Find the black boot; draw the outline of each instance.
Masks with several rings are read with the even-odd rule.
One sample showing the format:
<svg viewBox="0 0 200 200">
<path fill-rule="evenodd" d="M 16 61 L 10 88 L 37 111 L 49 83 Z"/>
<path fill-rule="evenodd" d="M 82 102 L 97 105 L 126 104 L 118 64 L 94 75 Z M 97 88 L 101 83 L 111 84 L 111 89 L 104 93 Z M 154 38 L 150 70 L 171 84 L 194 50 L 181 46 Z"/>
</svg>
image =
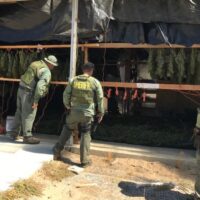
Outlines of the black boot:
<svg viewBox="0 0 200 200">
<path fill-rule="evenodd" d="M 53 160 L 57 161 L 61 161 L 62 159 L 61 155 L 61 151 L 62 151 L 64 147 L 58 143 L 57 142 L 53 148 Z"/>
<path fill-rule="evenodd" d="M 39 139 L 32 136 L 24 136 L 23 141 L 23 143 L 28 144 L 39 144 L 40 142 L 40 140 Z"/>
<path fill-rule="evenodd" d="M 87 160 L 89 161 L 85 163 L 81 163 L 80 167 L 84 168 L 88 167 L 92 165 L 92 161 L 91 160 Z"/>
<path fill-rule="evenodd" d="M 54 153 L 53 156 L 53 160 L 56 161 L 61 161 L 62 159 L 61 157 L 61 153 Z"/>
<path fill-rule="evenodd" d="M 19 138 L 20 140 L 19 134 L 15 132 L 9 132 L 8 134 L 10 139 L 14 141 L 18 140 Z"/>
</svg>

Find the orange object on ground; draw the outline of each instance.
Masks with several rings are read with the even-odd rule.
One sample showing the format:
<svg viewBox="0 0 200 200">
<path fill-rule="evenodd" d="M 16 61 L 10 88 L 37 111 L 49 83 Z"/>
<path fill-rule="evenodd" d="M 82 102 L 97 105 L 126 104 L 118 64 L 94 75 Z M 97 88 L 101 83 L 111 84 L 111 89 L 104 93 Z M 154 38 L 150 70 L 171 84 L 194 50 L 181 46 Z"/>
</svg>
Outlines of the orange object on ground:
<svg viewBox="0 0 200 200">
<path fill-rule="evenodd" d="M 5 134 L 6 131 L 4 126 L 1 124 L 0 125 L 0 134 Z"/>
</svg>

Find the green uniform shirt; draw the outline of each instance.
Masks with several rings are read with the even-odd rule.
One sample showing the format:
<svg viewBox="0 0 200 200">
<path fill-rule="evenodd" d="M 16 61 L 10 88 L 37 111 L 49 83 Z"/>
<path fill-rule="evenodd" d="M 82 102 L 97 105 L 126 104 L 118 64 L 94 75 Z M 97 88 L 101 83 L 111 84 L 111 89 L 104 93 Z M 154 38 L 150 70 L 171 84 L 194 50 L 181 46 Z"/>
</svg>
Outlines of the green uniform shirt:
<svg viewBox="0 0 200 200">
<path fill-rule="evenodd" d="M 63 97 L 63 101 L 66 108 L 69 109 L 82 112 L 87 116 L 93 116 L 98 113 L 99 115 L 103 115 L 104 113 L 103 96 L 103 92 L 102 87 L 99 81 L 93 77 L 86 75 L 88 74 L 84 74 L 73 78 L 69 83 L 64 92 Z M 80 96 L 81 92 L 84 97 L 85 103 L 81 97 Z M 80 80 L 84 79 L 87 81 L 82 81 Z"/>
<path fill-rule="evenodd" d="M 200 108 L 197 108 L 197 116 L 196 127 L 199 128 L 200 128 Z"/>
<path fill-rule="evenodd" d="M 42 61 L 36 61 L 31 63 L 24 75 L 22 75 L 21 80 L 22 84 L 29 88 L 33 89 L 34 91 L 34 103 L 38 103 L 39 99 L 47 94 L 49 85 L 51 80 L 51 72 L 45 62 L 41 60 Z"/>
</svg>

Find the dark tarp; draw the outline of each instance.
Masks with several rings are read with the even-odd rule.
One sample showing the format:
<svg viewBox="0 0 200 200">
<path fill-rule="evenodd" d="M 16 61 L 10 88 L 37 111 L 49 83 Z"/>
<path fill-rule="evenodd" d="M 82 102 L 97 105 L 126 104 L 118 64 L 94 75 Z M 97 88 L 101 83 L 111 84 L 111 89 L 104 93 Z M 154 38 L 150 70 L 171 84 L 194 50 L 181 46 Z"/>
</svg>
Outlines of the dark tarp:
<svg viewBox="0 0 200 200">
<path fill-rule="evenodd" d="M 107 42 L 125 42 L 136 44 L 140 43 L 159 44 L 165 43 L 166 44 L 181 44 L 186 46 L 190 46 L 193 44 L 200 44 L 200 25 L 181 24 L 153 23 L 126 23 L 114 21 L 110 21 L 110 28 L 108 32 L 107 38 Z"/>
<path fill-rule="evenodd" d="M 118 42 L 145 43 L 157 44 L 162 43 L 183 44 L 189 46 L 195 43 L 200 43 L 199 34 L 200 36 L 200 0 L 127 0 L 79 0 L 79 17 L 78 28 L 79 38 L 85 40 L 93 40 L 107 42 Z M 70 37 L 71 17 L 71 0 L 34 0 L 34 1 L 5 5 L 0 5 L 0 41 L 13 43 L 17 42 L 50 40 L 69 41 Z"/>
<path fill-rule="evenodd" d="M 115 0 L 113 7 L 113 17 L 117 20 L 118 20 L 122 22 L 134 22 L 149 23 L 154 22 L 175 23 L 198 24 L 200 24 L 200 1 L 198 0 Z"/>
</svg>

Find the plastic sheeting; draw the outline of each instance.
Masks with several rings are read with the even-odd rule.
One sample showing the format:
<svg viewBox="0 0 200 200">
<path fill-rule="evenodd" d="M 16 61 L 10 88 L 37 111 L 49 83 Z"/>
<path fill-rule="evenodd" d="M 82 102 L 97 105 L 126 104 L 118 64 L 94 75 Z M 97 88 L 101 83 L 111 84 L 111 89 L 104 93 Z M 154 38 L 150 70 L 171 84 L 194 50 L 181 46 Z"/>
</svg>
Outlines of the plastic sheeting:
<svg viewBox="0 0 200 200">
<path fill-rule="evenodd" d="M 200 24 L 200 1 L 198 0 L 115 0 L 113 7 L 113 17 L 118 20 L 122 22 L 134 22 L 149 23 L 154 22 L 175 23 L 198 24 Z"/>
<path fill-rule="evenodd" d="M 136 44 L 140 43 L 159 44 L 168 44 L 169 46 L 172 44 L 179 44 L 187 46 L 190 46 L 194 44 L 200 44 L 200 25 L 183 24 L 155 23 L 125 23 L 121 22 L 111 21 L 110 24 L 111 29 L 110 27 L 107 37 L 107 42 L 125 42 Z"/>
<path fill-rule="evenodd" d="M 67 0 L 38 0 L 36 1 L 32 1 L 9 5 L 0 5 L 0 41 L 9 42 L 33 41 L 46 40 L 62 40 L 64 41 L 69 40 L 70 35 L 71 21 L 71 1 Z M 79 20 L 78 24 L 79 28 L 79 36 L 91 38 L 96 36 L 96 34 L 101 32 L 106 28 L 109 17 L 112 10 L 113 0 L 105 3 L 103 0 L 80 0 L 79 3 Z"/>
<path fill-rule="evenodd" d="M 173 44 L 181 44 L 189 46 L 195 43 L 200 43 L 199 35 L 200 35 L 200 0 L 145 0 L 111 0 L 107 1 L 103 0 L 79 0 L 79 14 L 78 29 L 79 39 L 107 42 L 120 42 L 143 43 L 158 44 L 162 43 Z M 71 28 L 71 0 L 35 0 L 35 1 L 16 3 L 18 4 L 0 5 L 0 41 L 12 43 L 18 42 L 33 41 L 50 40 L 69 41 Z"/>
</svg>

